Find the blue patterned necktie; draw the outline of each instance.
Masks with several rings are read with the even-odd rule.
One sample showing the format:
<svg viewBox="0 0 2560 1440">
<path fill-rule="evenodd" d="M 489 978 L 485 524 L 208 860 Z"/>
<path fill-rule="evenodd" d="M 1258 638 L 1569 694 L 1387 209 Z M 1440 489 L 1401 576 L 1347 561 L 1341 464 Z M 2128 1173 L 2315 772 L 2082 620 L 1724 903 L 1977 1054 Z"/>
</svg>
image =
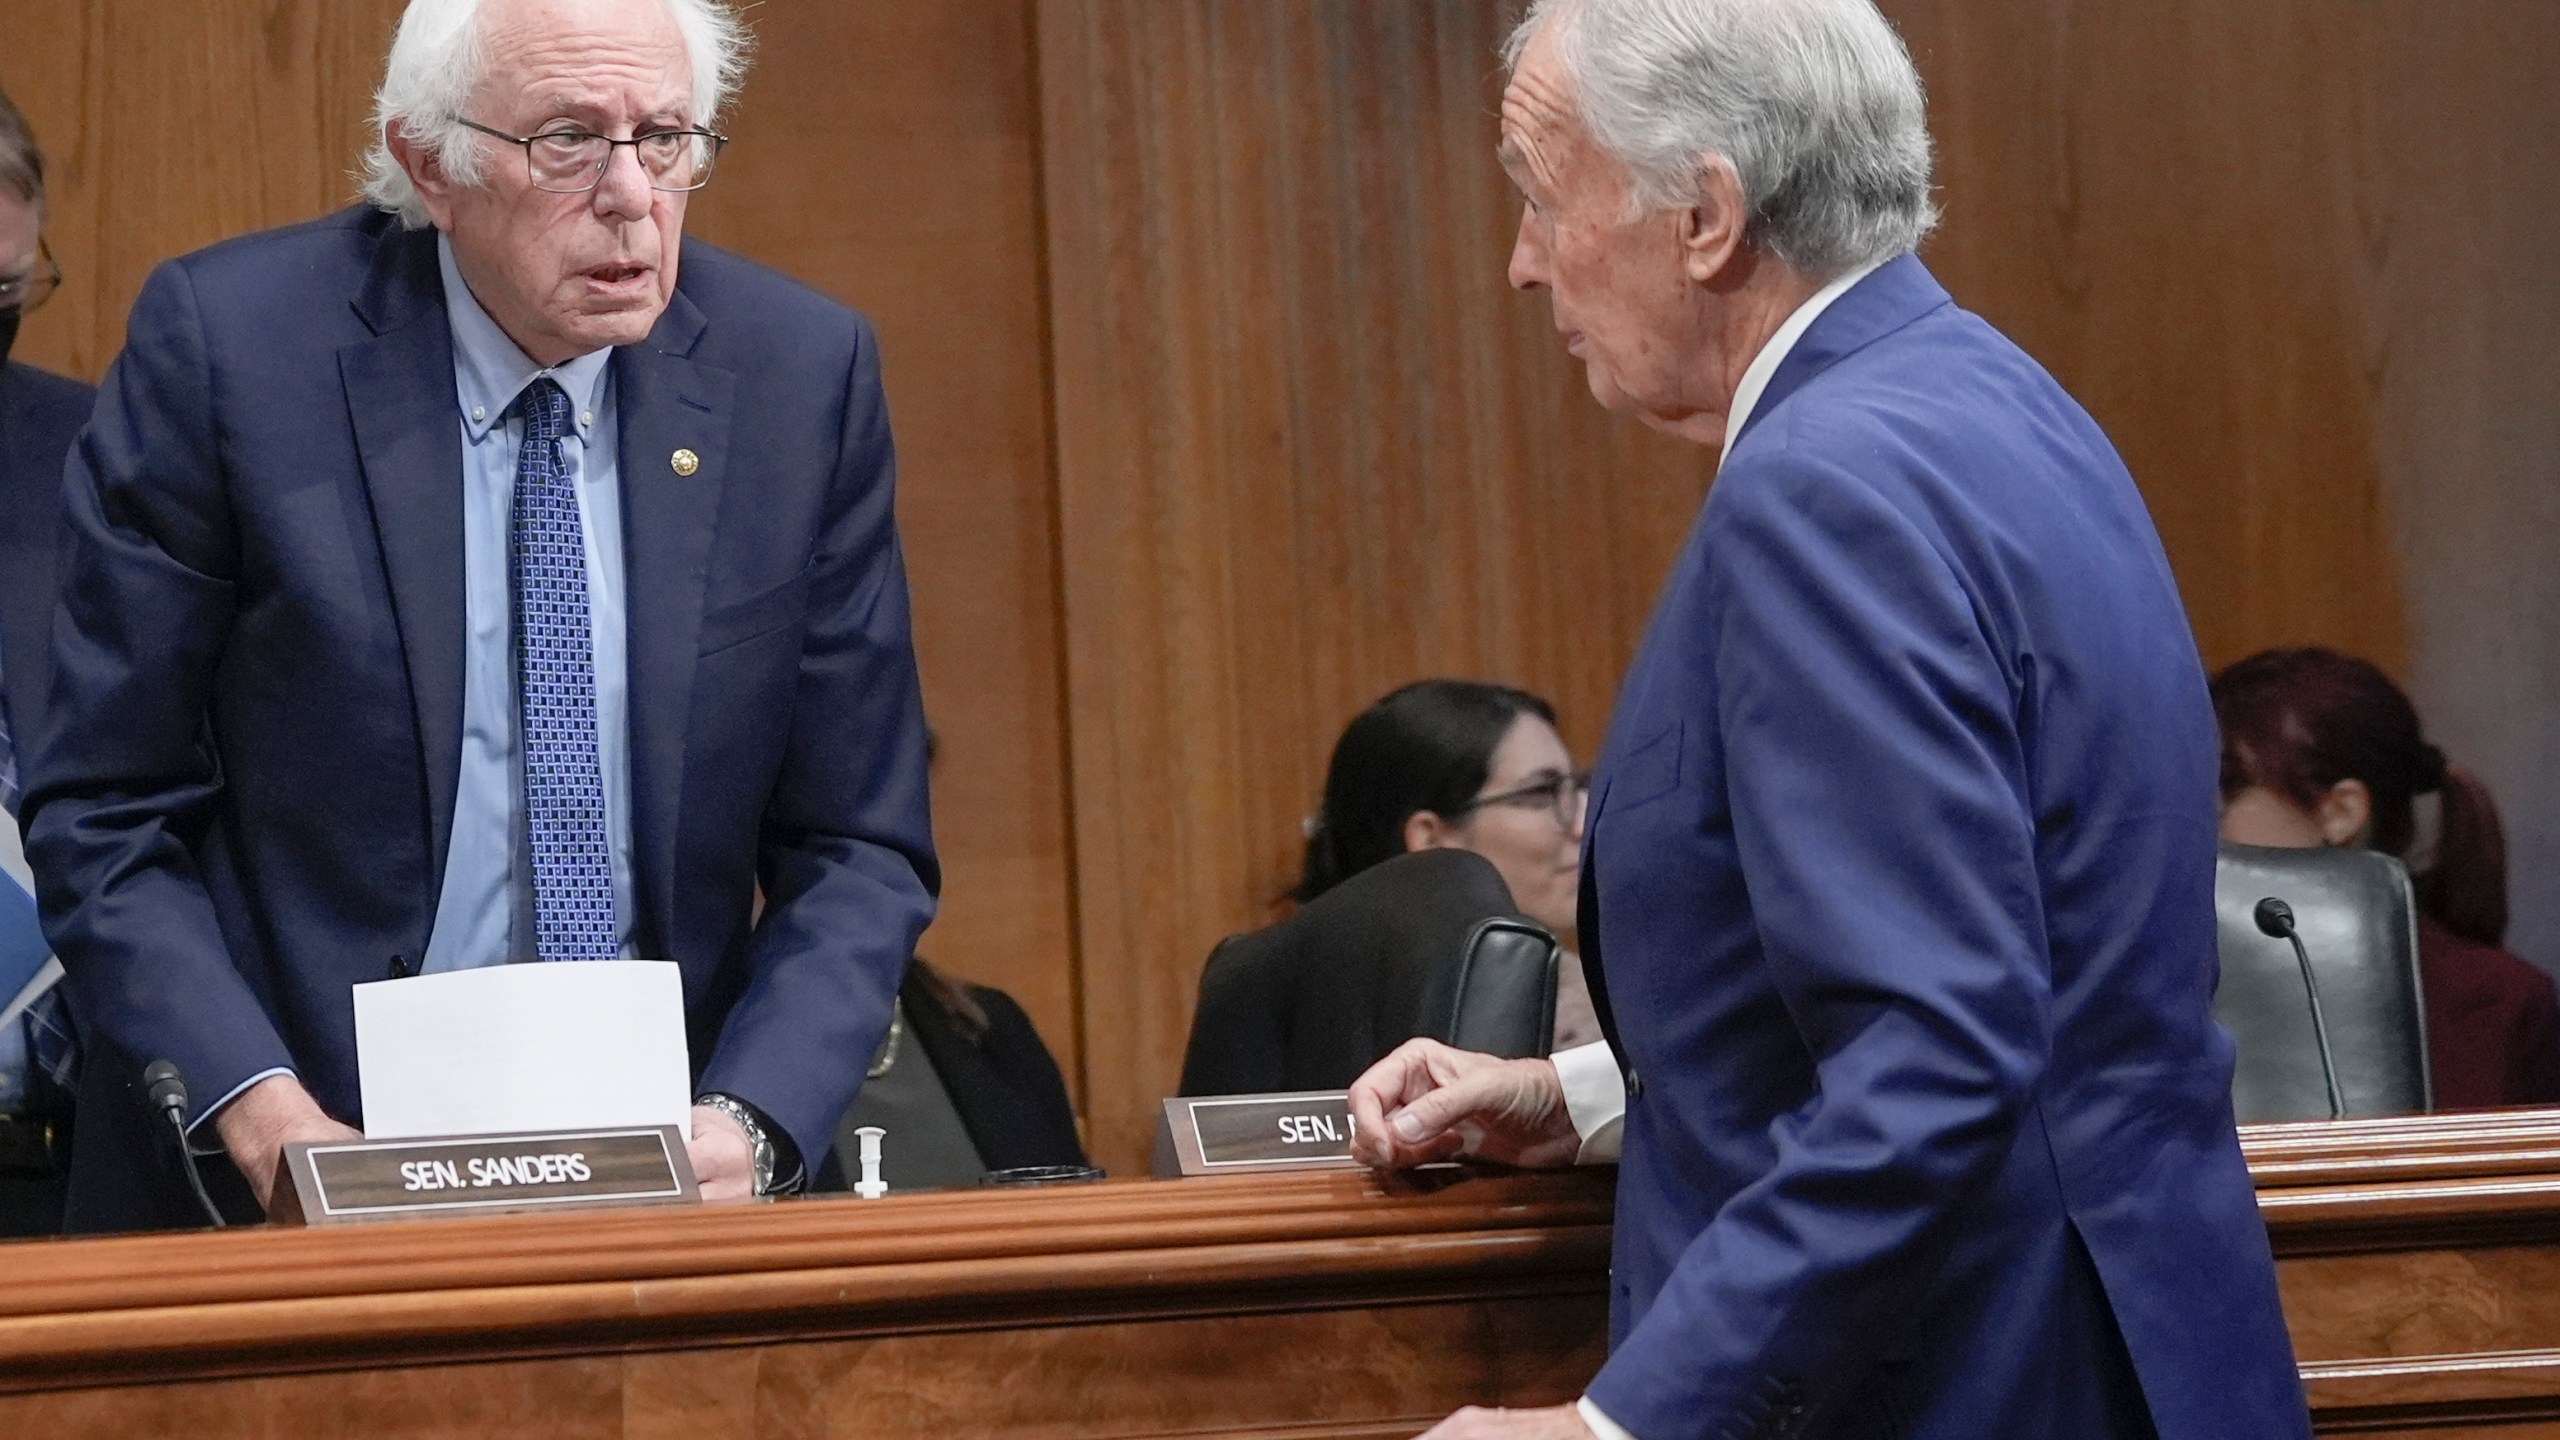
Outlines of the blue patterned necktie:
<svg viewBox="0 0 2560 1440">
<path fill-rule="evenodd" d="M 611 960 L 618 952 L 604 803 L 583 526 L 562 447 L 569 426 L 571 403 L 557 382 L 542 376 L 528 385 L 517 403 L 524 425 L 511 508 L 510 559 L 515 615 L 518 712 L 537 957 L 541 960 Z"/>
</svg>

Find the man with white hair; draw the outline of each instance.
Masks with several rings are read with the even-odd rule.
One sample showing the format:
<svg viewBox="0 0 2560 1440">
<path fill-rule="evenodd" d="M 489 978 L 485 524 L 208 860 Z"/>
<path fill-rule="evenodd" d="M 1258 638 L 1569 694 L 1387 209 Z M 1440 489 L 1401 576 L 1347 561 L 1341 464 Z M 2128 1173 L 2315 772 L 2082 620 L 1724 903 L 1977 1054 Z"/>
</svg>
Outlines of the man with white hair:
<svg viewBox="0 0 2560 1440">
<path fill-rule="evenodd" d="M 1412 1041 L 1353 1087 L 1363 1158 L 1397 1166 L 1464 1152 L 1533 1166 L 1620 1159 L 1610 1359 L 1575 1406 L 1458 1414 L 1432 1436 L 1816 1436 L 1999 1440 L 2308 1436 L 2308 1419 L 2229 1099 L 2233 1048 L 2212 1020 L 2217 745 L 2201 667 L 2164 553 L 2134 483 L 2095 424 L 2032 359 L 1950 300 L 1911 252 L 1932 222 L 1922 93 L 1907 53 L 1870 0 L 1540 0 L 1515 39 L 1499 154 L 1527 200 L 1510 269 L 1514 285 L 1543 292 L 1597 399 L 1724 454 L 1716 482 L 1621 695 L 1589 802 L 1581 926 L 1608 1046 L 1511 1062 Z"/>
<path fill-rule="evenodd" d="M 681 236 L 687 203 L 722 150 L 716 121 L 743 68 L 744 32 L 719 0 L 412 0 L 390 51 L 362 208 L 171 261 L 152 274 L 71 466 L 52 684 L 28 763 L 29 847 L 89 1057 L 71 1168 L 73 1229 L 191 1223 L 187 1186 L 129 1093 L 140 1066 L 166 1058 L 186 1077 L 205 1175 L 242 1217 L 266 1202 L 281 1147 L 360 1125 L 350 988 L 367 980 L 515 961 L 662 958 L 680 966 L 697 1078 L 690 1155 L 708 1198 L 787 1190 L 819 1160 L 889 1022 L 893 997 L 938 882 L 926 815 L 924 733 L 892 499 L 892 453 L 874 335 L 861 316 L 767 271 Z"/>
</svg>

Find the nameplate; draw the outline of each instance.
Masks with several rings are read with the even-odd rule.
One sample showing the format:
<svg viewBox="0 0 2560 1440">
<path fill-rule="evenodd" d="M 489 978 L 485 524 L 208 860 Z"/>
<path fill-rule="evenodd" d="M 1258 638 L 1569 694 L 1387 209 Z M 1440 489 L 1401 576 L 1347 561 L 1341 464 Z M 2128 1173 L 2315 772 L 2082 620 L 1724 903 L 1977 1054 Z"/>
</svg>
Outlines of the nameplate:
<svg viewBox="0 0 2560 1440">
<path fill-rule="evenodd" d="M 672 1125 L 470 1137 L 288 1144 L 270 1215 L 280 1223 L 325 1224 L 471 1214 L 692 1203 L 700 1199 L 681 1133 Z"/>
<path fill-rule="evenodd" d="M 1353 1123 L 1345 1091 L 1321 1091 L 1224 1097 L 1178 1097 L 1164 1101 L 1154 1172 L 1161 1176 L 1327 1168 L 1361 1169 L 1351 1154 Z"/>
</svg>

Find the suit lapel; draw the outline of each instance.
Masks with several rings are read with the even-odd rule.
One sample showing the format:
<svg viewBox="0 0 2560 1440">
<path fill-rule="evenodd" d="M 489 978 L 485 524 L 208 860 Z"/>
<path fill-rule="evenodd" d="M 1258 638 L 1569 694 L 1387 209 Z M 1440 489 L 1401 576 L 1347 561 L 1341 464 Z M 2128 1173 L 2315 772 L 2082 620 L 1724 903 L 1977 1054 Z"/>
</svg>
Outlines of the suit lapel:
<svg viewBox="0 0 2560 1440">
<path fill-rule="evenodd" d="M 720 499 L 727 482 L 734 374 L 689 358 L 707 322 L 680 289 L 647 342 L 617 351 L 614 358 L 625 541 L 635 889 L 660 953 L 671 953 L 674 942 L 675 852 L 693 679 Z M 674 458 L 680 450 L 692 452 L 691 474 L 681 473 Z"/>
<path fill-rule="evenodd" d="M 459 764 L 466 632 L 461 447 L 450 330 L 446 323 L 432 231 L 392 231 L 383 237 L 365 291 L 354 304 L 374 335 L 339 351 L 341 374 L 405 660 L 421 751 L 429 820 L 430 893 L 439 893 L 452 824 Z"/>
<path fill-rule="evenodd" d="M 1905 254 L 1885 264 L 1846 291 L 1816 318 L 1775 370 L 1733 445 L 1745 438 L 1790 395 L 1839 360 L 1951 301 L 1949 296 L 1915 255 Z"/>
</svg>

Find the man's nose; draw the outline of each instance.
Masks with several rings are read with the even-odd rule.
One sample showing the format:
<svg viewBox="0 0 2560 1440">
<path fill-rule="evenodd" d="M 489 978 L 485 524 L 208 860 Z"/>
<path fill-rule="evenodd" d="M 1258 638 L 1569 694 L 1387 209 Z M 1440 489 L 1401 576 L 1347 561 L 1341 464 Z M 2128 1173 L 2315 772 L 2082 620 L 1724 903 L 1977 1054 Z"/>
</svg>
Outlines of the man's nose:
<svg viewBox="0 0 2560 1440">
<path fill-rule="evenodd" d="M 1524 203 L 1508 268 L 1508 280 L 1515 288 L 1526 291 L 1546 286 L 1546 256 L 1535 232 L 1532 209 Z"/>
<path fill-rule="evenodd" d="M 641 162 L 636 147 L 617 145 L 613 149 L 593 194 L 593 203 L 598 213 L 627 220 L 638 220 L 649 212 L 652 192 L 648 174 Z"/>
</svg>

